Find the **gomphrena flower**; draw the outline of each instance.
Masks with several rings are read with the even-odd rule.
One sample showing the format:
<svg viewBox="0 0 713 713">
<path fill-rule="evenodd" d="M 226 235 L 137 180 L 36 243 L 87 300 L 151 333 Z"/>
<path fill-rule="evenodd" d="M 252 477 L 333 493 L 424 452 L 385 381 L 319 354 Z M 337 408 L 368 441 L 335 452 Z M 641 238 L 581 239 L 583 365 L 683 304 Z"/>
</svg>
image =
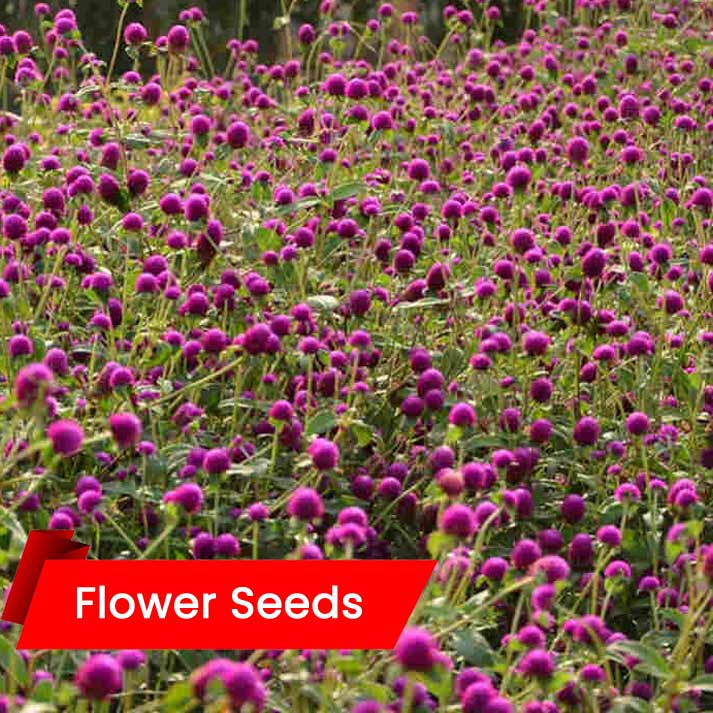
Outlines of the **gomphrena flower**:
<svg viewBox="0 0 713 713">
<path fill-rule="evenodd" d="M 23 407 L 29 407 L 48 394 L 50 388 L 53 382 L 53 374 L 44 364 L 34 363 L 22 368 L 18 373 L 15 379 L 14 388 L 15 397 L 19 405 Z"/>
<path fill-rule="evenodd" d="M 146 656 L 143 651 L 132 649 L 127 649 L 125 650 L 121 650 L 116 653 L 116 660 L 124 671 L 133 671 L 137 670 L 146 663 Z"/>
<path fill-rule="evenodd" d="M 82 448 L 84 437 L 84 433 L 80 424 L 73 420 L 67 419 L 54 422 L 47 428 L 47 435 L 50 440 L 53 449 L 56 454 L 61 456 L 68 457 L 78 453 Z"/>
<path fill-rule="evenodd" d="M 120 663 L 114 657 L 107 654 L 93 654 L 86 659 L 78 669 L 75 678 L 75 682 L 82 696 L 92 700 L 104 700 L 122 690 L 122 671 Z"/>
<path fill-rule="evenodd" d="M 118 447 L 122 449 L 128 448 L 136 444 L 140 439 L 142 427 L 141 422 L 138 417 L 131 413 L 124 412 L 115 414 L 109 417 L 109 426 L 113 437 Z"/>
<path fill-rule="evenodd" d="M 472 509 L 466 505 L 457 503 L 448 507 L 443 513 L 441 517 L 441 528 L 444 533 L 461 538 L 468 538 L 474 533 L 476 526 L 475 518 Z"/>
<path fill-rule="evenodd" d="M 324 513 L 324 507 L 323 502 L 320 496 L 315 490 L 305 487 L 299 487 L 292 493 L 287 506 L 287 511 L 289 515 L 300 520 L 309 521 L 321 518 Z"/>
<path fill-rule="evenodd" d="M 195 483 L 182 483 L 174 490 L 168 491 L 164 496 L 164 502 L 174 502 L 182 507 L 186 513 L 191 514 L 199 512 L 202 508 L 204 500 L 204 495 L 200 486 Z"/>
<path fill-rule="evenodd" d="M 633 412 L 626 417 L 626 429 L 631 435 L 640 436 L 645 434 L 649 431 L 650 423 L 648 416 L 644 413 L 640 412 Z"/>
<path fill-rule="evenodd" d="M 575 494 L 568 494 L 564 499 L 561 505 L 560 511 L 564 519 L 571 524 L 581 521 L 584 516 L 586 507 L 584 499 L 580 496 Z"/>
<path fill-rule="evenodd" d="M 448 420 L 452 425 L 464 428 L 475 426 L 477 418 L 475 409 L 470 404 L 461 402 L 454 405 L 449 412 Z"/>
<path fill-rule="evenodd" d="M 543 649 L 534 649 L 525 654 L 520 661 L 518 665 L 518 669 L 523 676 L 537 678 L 548 678 L 553 675 L 555 668 L 555 663 L 553 655 L 549 652 Z"/>
<path fill-rule="evenodd" d="M 266 695 L 263 683 L 257 670 L 249 664 L 239 663 L 220 658 L 211 660 L 193 672 L 190 681 L 195 696 L 202 702 L 208 702 L 213 681 L 219 685 L 219 690 L 223 690 L 233 710 L 241 710 L 244 705 L 251 705 L 256 712 L 262 710 L 266 700 Z"/>
<path fill-rule="evenodd" d="M 188 31 L 184 25 L 174 25 L 169 30 L 167 34 L 167 40 L 169 49 L 173 52 L 179 54 L 184 52 L 187 50 L 190 40 L 190 36 Z"/>
<path fill-rule="evenodd" d="M 206 452 L 203 458 L 202 465 L 203 469 L 210 475 L 217 475 L 226 472 L 230 466 L 230 455 L 228 449 L 224 448 L 215 448 Z"/>
<path fill-rule="evenodd" d="M 404 631 L 398 641 L 394 650 L 394 654 L 397 661 L 403 668 L 413 671 L 430 671 L 436 663 L 438 650 L 435 639 L 426 629 L 411 626 Z"/>
<path fill-rule="evenodd" d="M 145 27 L 140 23 L 134 22 L 129 24 L 125 27 L 123 36 L 126 44 L 133 46 L 140 45 L 148 40 L 148 33 Z"/>
<path fill-rule="evenodd" d="M 324 438 L 317 438 L 308 446 L 308 452 L 312 459 L 312 462 L 315 468 L 321 471 L 327 471 L 335 468 L 339 461 L 339 450 L 335 443 Z"/>
<path fill-rule="evenodd" d="M 595 444 L 599 438 L 600 432 L 600 426 L 598 422 L 595 418 L 588 416 L 584 416 L 575 425 L 573 436 L 576 443 L 582 446 L 591 446 Z"/>
</svg>

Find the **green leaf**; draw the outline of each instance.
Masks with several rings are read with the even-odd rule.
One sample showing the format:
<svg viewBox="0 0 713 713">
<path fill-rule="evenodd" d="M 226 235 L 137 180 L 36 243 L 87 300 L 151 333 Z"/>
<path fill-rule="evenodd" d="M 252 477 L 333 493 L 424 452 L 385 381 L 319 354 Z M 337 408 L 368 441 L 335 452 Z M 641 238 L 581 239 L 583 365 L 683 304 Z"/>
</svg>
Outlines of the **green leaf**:
<svg viewBox="0 0 713 713">
<path fill-rule="evenodd" d="M 356 674 L 362 671 L 363 666 L 361 661 L 353 657 L 341 657 L 334 662 L 335 667 L 343 674 Z"/>
<path fill-rule="evenodd" d="M 446 436 L 446 442 L 449 444 L 455 444 L 459 442 L 462 438 L 463 434 L 463 429 L 459 427 L 452 424 L 449 424 Z"/>
<path fill-rule="evenodd" d="M 461 656 L 467 664 L 481 668 L 489 668 L 493 665 L 494 659 L 494 653 L 489 643 L 482 634 L 474 630 L 468 630 L 460 632 L 454 636 L 454 647 L 457 653 Z"/>
<path fill-rule="evenodd" d="M 631 282 L 641 291 L 648 294 L 649 290 L 649 283 L 648 278 L 645 273 L 637 272 L 631 272 L 629 276 L 629 281 Z"/>
<path fill-rule="evenodd" d="M 42 703 L 51 703 L 53 699 L 53 685 L 51 681 L 47 680 L 41 680 L 33 689 L 31 695 L 31 700 Z"/>
<path fill-rule="evenodd" d="M 0 636 L 0 667 L 3 669 L 23 687 L 29 686 L 29 678 L 27 669 L 24 661 L 11 642 L 4 636 Z"/>
<path fill-rule="evenodd" d="M 308 436 L 327 433 L 337 426 L 337 418 L 332 409 L 325 409 L 316 413 L 310 420 L 306 429 L 306 435 Z"/>
<path fill-rule="evenodd" d="M 8 530 L 11 534 L 15 542 L 13 544 L 18 548 L 18 554 L 24 546 L 27 539 L 27 535 L 24 528 L 13 511 L 5 509 L 0 509 L 0 525 Z"/>
<path fill-rule="evenodd" d="M 633 656 L 639 660 L 635 668 L 657 678 L 666 679 L 672 675 L 664 657 L 655 649 L 647 645 L 637 641 L 630 641 L 619 641 L 608 647 L 610 652 L 626 655 Z"/>
<path fill-rule="evenodd" d="M 163 700 L 163 710 L 167 713 L 183 713 L 195 708 L 196 703 L 193 698 L 190 683 L 185 681 L 173 685 L 168 690 Z"/>
<path fill-rule="evenodd" d="M 71 683 L 65 682 L 59 684 L 55 696 L 57 705 L 67 707 L 72 703 L 77 696 L 77 689 Z"/>
<path fill-rule="evenodd" d="M 450 698 L 452 687 L 452 680 L 450 671 L 443 666 L 437 666 L 427 674 L 423 674 L 418 677 L 430 693 L 440 701 L 446 701 Z"/>
<path fill-rule="evenodd" d="M 362 447 L 366 446 L 371 442 L 373 435 L 373 428 L 362 421 L 355 421 L 351 423 L 351 430 L 357 440 L 358 445 Z"/>
<path fill-rule="evenodd" d="M 617 697 L 613 702 L 612 713 L 651 713 L 652 709 L 651 705 L 642 699 L 624 696 L 622 697 Z"/>
<path fill-rule="evenodd" d="M 698 677 L 692 680 L 688 685 L 688 689 L 695 689 L 709 692 L 713 692 L 713 674 L 707 674 Z"/>
<path fill-rule="evenodd" d="M 430 534 L 428 538 L 427 547 L 430 555 L 434 558 L 438 558 L 439 554 L 452 550 L 455 545 L 456 541 L 453 537 L 437 531 Z"/>
<path fill-rule="evenodd" d="M 300 209 L 305 209 L 320 205 L 321 201 L 317 198 L 304 198 L 292 203 L 279 206 L 275 211 L 277 215 L 285 215 L 290 214 Z"/>
<path fill-rule="evenodd" d="M 431 307 L 441 306 L 450 304 L 450 300 L 446 298 L 427 297 L 413 302 L 401 302 L 394 306 L 394 310 L 404 310 L 423 309 Z"/>
<path fill-rule="evenodd" d="M 662 620 L 667 620 L 671 622 L 680 630 L 683 626 L 685 618 L 682 612 L 674 609 L 669 608 L 665 608 L 660 611 L 660 616 Z"/>
<path fill-rule="evenodd" d="M 333 201 L 343 200 L 358 194 L 362 190 L 364 185 L 362 182 L 357 181 L 355 182 L 348 182 L 335 187 L 333 191 L 329 194 L 329 198 Z"/>
<path fill-rule="evenodd" d="M 361 684 L 360 689 L 365 695 L 367 697 L 376 700 L 381 703 L 386 703 L 390 697 L 390 689 L 381 684 L 367 681 Z"/>
<path fill-rule="evenodd" d="M 282 239 L 275 231 L 260 226 L 255 230 L 254 239 L 260 251 L 264 252 L 269 250 L 278 251 L 283 244 Z"/>
<path fill-rule="evenodd" d="M 307 303 L 311 308 L 321 312 L 333 312 L 338 308 L 339 302 L 336 298 L 330 295 L 315 295 L 307 298 Z"/>
</svg>

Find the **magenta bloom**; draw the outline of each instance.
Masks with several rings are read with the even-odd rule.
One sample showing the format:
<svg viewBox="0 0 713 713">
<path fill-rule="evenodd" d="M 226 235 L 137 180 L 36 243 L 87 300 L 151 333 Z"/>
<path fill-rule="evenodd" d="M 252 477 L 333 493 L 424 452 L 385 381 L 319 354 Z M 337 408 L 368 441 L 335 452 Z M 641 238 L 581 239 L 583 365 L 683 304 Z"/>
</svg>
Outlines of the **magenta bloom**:
<svg viewBox="0 0 713 713">
<path fill-rule="evenodd" d="M 518 665 L 518 669 L 525 677 L 544 678 L 549 678 L 554 672 L 555 666 L 554 659 L 551 653 L 543 649 L 535 649 L 525 654 Z"/>
<path fill-rule="evenodd" d="M 81 450 L 84 438 L 84 433 L 80 424 L 73 420 L 61 420 L 53 423 L 47 428 L 47 435 L 51 442 L 54 452 L 59 455 L 66 457 L 72 456 Z"/>
<path fill-rule="evenodd" d="M 216 448 L 210 450 L 205 454 L 202 465 L 204 470 L 211 475 L 216 475 L 227 471 L 230 466 L 230 456 L 228 450 L 225 448 Z"/>
<path fill-rule="evenodd" d="M 334 469 L 337 465 L 339 460 L 339 450 L 335 443 L 323 438 L 317 438 L 312 442 L 308 448 L 308 452 L 312 459 L 312 463 L 316 469 L 323 471 Z"/>
<path fill-rule="evenodd" d="M 419 671 L 428 671 L 436 664 L 437 644 L 432 635 L 424 629 L 416 627 L 406 628 L 402 634 L 394 650 L 395 658 L 402 667 L 408 670 Z"/>
<path fill-rule="evenodd" d="M 589 153 L 589 143 L 585 138 L 577 136 L 568 141 L 566 149 L 569 160 L 573 163 L 581 164 L 587 160 Z"/>
<path fill-rule="evenodd" d="M 178 54 L 185 52 L 188 47 L 190 40 L 190 36 L 188 30 L 182 25 L 175 25 L 169 29 L 167 36 L 168 46 L 171 51 Z"/>
<path fill-rule="evenodd" d="M 527 332 L 524 336 L 522 341 L 525 352 L 530 356 L 543 355 L 549 347 L 552 341 L 550 336 L 544 333 L 532 330 Z"/>
<path fill-rule="evenodd" d="M 29 407 L 42 396 L 45 396 L 49 390 L 53 380 L 52 372 L 43 364 L 37 363 L 33 363 L 22 368 L 18 373 L 15 379 L 14 388 L 15 397 L 19 405 L 25 407 Z"/>
<path fill-rule="evenodd" d="M 235 149 L 241 148 L 247 144 L 250 134 L 248 126 L 243 121 L 237 121 L 232 123 L 231 123 L 227 130 L 227 139 L 230 146 Z"/>
<path fill-rule="evenodd" d="M 116 655 L 117 660 L 124 671 L 133 671 L 138 669 L 146 663 L 146 656 L 142 651 L 134 649 L 119 650 Z"/>
<path fill-rule="evenodd" d="M 600 434 L 600 427 L 598 421 L 591 417 L 585 416 L 579 420 L 575 426 L 573 434 L 574 439 L 577 444 L 583 446 L 593 446 L 597 441 Z"/>
<path fill-rule="evenodd" d="M 148 38 L 148 33 L 145 27 L 140 23 L 135 22 L 133 23 L 129 23 L 124 30 L 124 40 L 127 45 L 136 46 L 145 42 Z"/>
<path fill-rule="evenodd" d="M 308 521 L 321 518 L 324 513 L 324 507 L 321 496 L 315 490 L 305 487 L 298 487 L 292 494 L 288 502 L 287 509 L 288 514 L 301 520 Z"/>
<path fill-rule="evenodd" d="M 175 490 L 167 492 L 163 499 L 168 502 L 174 502 L 180 505 L 187 513 L 191 514 L 199 512 L 202 508 L 204 500 L 203 492 L 199 485 L 190 482 L 180 484 Z"/>
<path fill-rule="evenodd" d="M 449 412 L 448 421 L 453 425 L 460 427 L 471 427 L 475 425 L 477 418 L 475 409 L 469 404 L 462 402 L 454 405 Z"/>
<path fill-rule="evenodd" d="M 201 702 L 205 700 L 214 681 L 219 684 L 219 688 L 225 691 L 229 700 L 231 710 L 247 710 L 249 705 L 251 710 L 261 711 L 266 701 L 266 694 L 262 680 L 257 670 L 250 664 L 233 662 L 227 659 L 219 658 L 206 663 L 191 673 L 190 682 L 195 695 Z"/>
<path fill-rule="evenodd" d="M 650 422 L 648 417 L 645 413 L 639 412 L 632 412 L 626 419 L 626 430 L 632 435 L 640 436 L 648 432 L 650 428 Z"/>
<path fill-rule="evenodd" d="M 441 528 L 444 533 L 465 539 L 469 537 L 475 532 L 476 524 L 474 513 L 471 508 L 464 504 L 456 503 L 448 507 L 443 513 L 441 520 Z"/>
<path fill-rule="evenodd" d="M 112 656 L 105 654 L 93 654 L 78 668 L 75 678 L 75 682 L 82 696 L 91 700 L 103 700 L 122 690 L 122 670 L 118 661 Z"/>
<path fill-rule="evenodd" d="M 133 413 L 117 413 L 109 417 L 109 425 L 114 439 L 119 448 L 124 449 L 128 448 L 137 443 L 140 439 L 142 428 L 140 420 Z"/>
</svg>

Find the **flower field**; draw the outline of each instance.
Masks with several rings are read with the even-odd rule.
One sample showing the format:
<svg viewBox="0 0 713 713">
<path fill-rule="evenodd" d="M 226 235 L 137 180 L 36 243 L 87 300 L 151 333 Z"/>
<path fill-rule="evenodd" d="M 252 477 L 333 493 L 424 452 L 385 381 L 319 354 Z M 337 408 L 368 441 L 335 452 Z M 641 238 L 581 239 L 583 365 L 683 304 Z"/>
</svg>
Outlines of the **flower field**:
<svg viewBox="0 0 713 713">
<path fill-rule="evenodd" d="M 585 0 L 557 8 L 544 1 L 526 7 L 527 28 L 514 46 L 497 42 L 498 7 L 445 7 L 447 34 L 439 47 L 422 37 L 417 15 L 382 4 L 364 27 L 339 21 L 325 0 L 318 25 L 303 25 L 287 43 L 291 59 L 261 65 L 254 40 L 231 40 L 227 67 L 216 68 L 207 50 L 203 12 L 190 8 L 158 39 L 137 23 L 121 22 L 113 57 L 97 58 L 85 44 L 72 12 L 37 4 L 35 27 L 4 29 L 0 37 L 0 338 L 0 565 L 8 587 L 29 529 L 74 529 L 96 559 L 438 559 L 436 571 L 394 651 L 240 651 L 227 651 L 15 652 L 18 627 L 4 623 L 0 640 L 0 711 L 188 711 L 556 713 L 713 711 L 713 231 L 713 6 L 705 0 Z M 128 53 L 134 71 L 116 71 L 118 53 Z"/>
</svg>

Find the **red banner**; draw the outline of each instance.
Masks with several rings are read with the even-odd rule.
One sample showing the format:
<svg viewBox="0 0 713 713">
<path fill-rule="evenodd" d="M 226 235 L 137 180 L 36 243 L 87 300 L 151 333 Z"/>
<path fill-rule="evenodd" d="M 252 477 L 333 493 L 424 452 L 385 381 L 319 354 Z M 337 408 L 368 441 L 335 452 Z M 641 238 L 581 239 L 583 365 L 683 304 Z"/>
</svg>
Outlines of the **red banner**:
<svg viewBox="0 0 713 713">
<path fill-rule="evenodd" d="M 252 561 L 84 560 L 89 547 L 71 541 L 72 531 L 32 531 L 29 536 L 2 616 L 4 620 L 25 624 L 17 648 L 32 649 L 388 649 L 393 648 L 436 564 L 429 560 Z"/>
</svg>

